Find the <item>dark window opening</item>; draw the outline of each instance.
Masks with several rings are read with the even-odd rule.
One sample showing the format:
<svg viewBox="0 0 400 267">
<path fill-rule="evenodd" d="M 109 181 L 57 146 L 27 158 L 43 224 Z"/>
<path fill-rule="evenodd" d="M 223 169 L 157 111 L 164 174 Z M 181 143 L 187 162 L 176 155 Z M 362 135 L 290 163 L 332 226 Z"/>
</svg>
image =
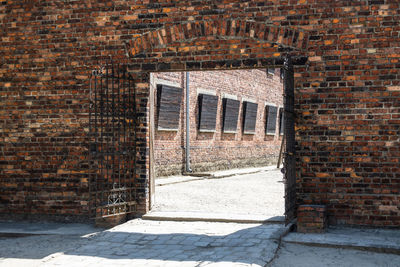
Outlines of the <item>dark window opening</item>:
<svg viewBox="0 0 400 267">
<path fill-rule="evenodd" d="M 223 98 L 223 132 L 226 133 L 236 133 L 237 127 L 238 115 L 239 113 L 240 101 L 232 99 L 227 98 Z"/>
<path fill-rule="evenodd" d="M 164 85 L 157 85 L 157 115 L 158 119 L 157 130 L 162 131 L 177 131 L 179 127 L 180 110 L 182 98 L 182 88 L 180 88 Z"/>
<path fill-rule="evenodd" d="M 214 132 L 216 128 L 216 118 L 218 103 L 218 97 L 214 95 L 203 94 L 199 94 L 198 98 L 199 108 L 199 124 L 198 128 L 200 132 Z"/>
<path fill-rule="evenodd" d="M 278 108 L 274 106 L 267 105 L 266 108 L 265 113 L 266 111 L 266 134 L 269 135 L 275 135 L 276 129 L 276 124 L 277 118 Z"/>
<path fill-rule="evenodd" d="M 243 133 L 246 134 L 255 134 L 255 130 L 257 114 L 257 110 L 258 104 L 246 101 L 244 101 L 243 104 Z"/>
</svg>

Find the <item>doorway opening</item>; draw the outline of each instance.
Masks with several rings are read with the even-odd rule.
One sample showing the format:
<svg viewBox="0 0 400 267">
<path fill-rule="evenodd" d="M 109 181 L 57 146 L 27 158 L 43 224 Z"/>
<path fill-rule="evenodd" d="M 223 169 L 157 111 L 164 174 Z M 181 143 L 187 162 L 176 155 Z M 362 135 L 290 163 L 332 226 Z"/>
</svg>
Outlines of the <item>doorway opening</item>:
<svg viewBox="0 0 400 267">
<path fill-rule="evenodd" d="M 152 177 L 150 182 L 151 212 L 183 212 L 193 216 L 210 216 L 214 218 L 242 218 L 250 216 L 259 220 L 282 220 L 285 212 L 285 192 L 282 172 L 277 166 L 283 150 L 284 130 L 284 71 L 279 68 L 260 69 L 207 71 L 175 72 L 159 72 L 150 74 L 150 94 L 151 156 L 150 160 Z"/>
</svg>

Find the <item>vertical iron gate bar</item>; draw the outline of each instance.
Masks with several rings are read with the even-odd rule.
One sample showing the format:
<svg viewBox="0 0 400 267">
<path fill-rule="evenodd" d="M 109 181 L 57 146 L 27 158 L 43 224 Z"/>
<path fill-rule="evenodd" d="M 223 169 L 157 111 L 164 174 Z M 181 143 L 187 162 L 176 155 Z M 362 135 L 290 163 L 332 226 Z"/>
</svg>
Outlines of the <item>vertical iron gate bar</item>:
<svg viewBox="0 0 400 267">
<path fill-rule="evenodd" d="M 292 62 L 290 56 L 286 56 L 284 63 L 284 117 L 283 115 L 284 123 L 284 132 L 285 144 L 284 163 L 285 197 L 285 223 L 288 224 L 296 217 L 296 186 L 295 163 L 295 130 L 294 126 L 295 122 L 294 105 L 294 74 Z"/>
<path fill-rule="evenodd" d="M 120 141 L 121 143 L 120 136 L 121 136 L 120 129 L 120 101 L 119 103 L 120 97 L 120 89 L 119 68 L 119 64 L 117 64 L 116 67 L 116 71 L 117 87 L 116 85 L 117 93 L 117 105 L 116 113 L 117 131 L 117 139 L 118 137 L 117 144 L 117 152 L 118 150 L 117 157 L 117 172 L 118 184 L 118 188 L 121 188 L 121 175 L 120 177 L 121 171 L 121 148 Z M 118 211 L 121 212 L 121 211 L 122 210 Z"/>
<path fill-rule="evenodd" d="M 122 79 L 123 83 L 123 93 L 122 98 L 123 106 L 122 104 L 123 114 L 123 144 L 124 156 L 126 160 L 125 161 L 124 163 L 127 168 L 126 171 L 124 167 L 124 170 L 125 180 L 128 188 L 132 188 L 131 187 L 126 180 L 126 178 L 127 174 L 129 178 L 130 172 L 127 170 L 129 170 L 130 164 L 130 158 L 129 151 L 127 147 L 129 147 L 129 143 L 128 145 L 127 140 L 126 126 L 128 122 L 129 124 L 129 118 L 127 121 L 127 114 L 126 110 L 127 108 L 126 103 L 127 99 L 127 91 L 129 92 L 130 91 L 129 84 L 129 80 L 127 83 L 126 71 L 123 71 L 123 75 Z M 130 202 L 132 201 L 130 195 L 131 195 L 129 191 L 127 191 L 127 195 L 128 195 L 127 201 Z M 128 90 L 125 89 L 128 88 Z"/>
<path fill-rule="evenodd" d="M 91 111 L 93 107 L 92 92 L 92 80 L 93 76 L 94 75 L 90 74 L 89 78 L 89 140 L 88 153 L 90 158 L 91 155 L 92 149 L 90 144 L 92 141 L 92 134 L 91 136 L 92 130 L 92 112 L 90 112 L 90 109 Z M 89 169 L 88 173 L 89 193 L 89 203 L 91 203 L 93 198 L 92 197 L 92 193 L 91 189 L 92 189 L 90 184 L 92 180 L 92 173 L 90 169 Z M 93 163 L 89 157 L 89 164 L 88 166 L 92 166 Z M 89 204 L 89 208 L 90 207 L 93 205 Z M 91 212 L 91 210 L 88 211 Z"/>
<path fill-rule="evenodd" d="M 137 117 L 137 102 L 136 96 L 137 98 L 136 91 L 136 87 L 132 79 L 131 87 L 132 85 L 133 93 L 133 118 L 132 118 L 135 122 L 134 121 L 133 142 L 133 150 L 134 154 L 133 155 L 133 170 L 134 170 L 133 174 L 135 177 L 136 180 L 136 172 L 135 172 L 137 165 L 136 165 L 137 145 L 137 124 L 138 126 Z M 134 189 L 134 184 L 132 180 L 132 189 Z M 137 192 L 135 191 L 132 192 L 135 194 L 136 197 Z"/>
<path fill-rule="evenodd" d="M 130 103 L 130 119 L 132 120 L 136 120 L 136 92 L 136 87 L 135 87 L 132 79 L 129 79 L 129 88 L 130 88 L 129 92 L 133 92 L 129 99 Z M 133 133 L 133 146 L 129 146 L 131 150 L 130 153 L 131 157 L 130 161 L 132 168 L 130 169 L 136 170 L 136 135 L 137 131 L 136 127 Z M 132 180 L 131 188 L 132 190 L 131 195 L 132 197 L 132 194 L 136 195 L 136 190 L 135 185 Z M 135 173 L 131 173 L 135 176 L 135 180 L 137 178 L 136 177 Z M 134 123 L 135 127 L 138 124 Z"/>
<path fill-rule="evenodd" d="M 132 118 L 132 107 L 134 104 L 131 98 L 133 94 L 131 90 L 131 81 L 128 76 L 128 89 L 129 87 L 128 96 L 128 119 L 131 120 Z M 131 168 L 133 167 L 132 159 L 133 157 L 132 152 L 133 152 L 130 145 L 129 146 L 129 161 L 128 161 Z M 130 184 L 131 189 L 130 196 L 132 196 L 133 188 L 132 189 L 133 184 Z M 130 200 L 132 200 L 131 198 Z"/>
<path fill-rule="evenodd" d="M 90 101 L 89 120 L 90 142 L 89 146 L 90 154 L 90 181 L 91 209 L 93 212 L 93 216 L 97 218 L 125 214 L 135 211 L 136 199 L 136 193 L 134 189 L 136 154 L 132 151 L 136 151 L 136 127 L 136 115 L 133 111 L 135 108 L 130 95 L 135 95 L 133 79 L 126 71 L 125 66 L 109 64 L 99 69 L 93 71 L 90 80 Z M 92 84 L 94 95 L 94 100 L 92 94 Z"/>
<path fill-rule="evenodd" d="M 111 108 L 110 113 L 111 127 L 110 131 L 111 145 L 110 150 L 116 148 L 115 144 L 114 131 L 114 119 L 115 107 L 114 86 L 114 67 L 111 63 Z M 109 168 L 112 170 L 111 176 L 112 184 L 111 190 L 115 188 L 115 160 L 116 156 L 115 153 L 111 153 L 114 151 L 110 151 L 111 155 L 111 166 L 113 167 Z M 110 198 L 111 196 L 111 201 L 108 202 L 112 202 L 115 198 L 115 196 L 112 191 L 109 197 Z M 113 207 L 112 209 L 115 214 L 115 211 Z"/>
<path fill-rule="evenodd" d="M 129 97 L 130 107 L 129 109 L 131 114 L 130 119 L 135 122 L 134 123 L 134 128 L 132 136 L 132 141 L 133 139 L 132 145 L 129 146 L 130 150 L 130 154 L 131 174 L 134 178 L 136 181 L 136 148 L 137 150 L 136 144 L 137 124 L 136 117 L 137 119 L 136 112 L 136 87 L 134 84 L 132 77 L 129 74 L 129 95 L 132 91 L 132 96 Z M 131 201 L 135 201 L 132 197 L 133 195 L 136 196 L 136 190 L 134 182 L 134 180 L 131 180 L 131 185 L 130 183 L 131 190 L 130 194 L 131 198 Z M 133 99 L 130 98 L 133 97 Z"/>
<path fill-rule="evenodd" d="M 132 109 L 135 105 L 132 100 L 131 98 L 134 93 L 134 91 L 132 91 L 132 83 L 130 75 L 128 73 L 128 89 L 129 87 L 128 94 L 128 116 L 129 120 L 132 120 L 133 114 Z M 132 168 L 135 168 L 133 162 L 131 162 L 135 159 L 136 155 L 134 154 L 133 154 L 131 142 L 129 142 L 129 144 L 128 148 L 129 148 L 128 152 L 129 158 L 128 156 L 128 161 L 130 168 L 128 169 L 132 170 Z M 133 180 L 130 180 L 130 190 L 131 190 L 129 195 L 130 197 L 130 201 L 133 201 L 132 196 L 134 192 L 133 186 L 134 186 Z M 133 174 L 131 170 L 129 175 L 134 175 L 134 172 Z M 132 138 L 135 142 L 136 138 L 136 137 Z M 136 129 L 134 129 L 134 133 L 136 133 Z M 128 139 L 130 134 L 131 133 L 128 133 Z M 135 147 L 135 145 L 132 146 Z"/>
<path fill-rule="evenodd" d="M 124 110 L 125 114 L 126 113 L 127 122 L 128 124 L 131 118 L 131 114 L 130 109 L 132 104 L 130 98 L 131 94 L 130 81 L 130 77 L 128 73 L 127 75 L 127 79 L 126 79 L 128 91 L 124 93 L 124 103 L 128 105 L 127 106 Z M 126 138 L 127 138 L 126 144 L 127 154 L 127 158 L 128 170 L 130 170 L 131 170 L 132 166 L 133 166 L 131 162 L 132 158 L 131 149 L 131 145 L 129 135 L 129 133 L 125 133 L 127 134 Z M 132 200 L 132 191 L 128 191 L 129 200 L 127 201 L 131 202 Z M 132 190 L 132 183 L 130 181 L 129 186 L 130 190 Z M 127 175 L 132 175 L 130 171 L 129 171 Z"/>
<path fill-rule="evenodd" d="M 109 91 L 109 68 L 106 68 L 106 85 L 105 89 L 106 93 L 106 112 L 105 117 L 106 115 L 106 121 L 105 128 L 106 130 L 105 135 L 104 144 L 106 147 L 105 170 L 106 172 L 105 177 L 105 181 L 107 181 L 103 184 L 105 185 L 105 189 L 104 193 L 106 194 L 107 202 L 102 203 L 104 205 L 109 202 L 108 201 L 109 196 L 108 196 L 107 192 L 109 191 L 110 187 L 110 182 L 109 184 L 110 178 L 109 172 L 110 162 L 109 163 L 110 155 L 110 150 L 109 141 L 108 137 L 110 133 L 109 119 L 110 115 L 109 113 L 110 109 L 109 104 L 110 104 Z M 108 206 L 107 209 L 106 213 L 107 215 L 109 211 L 109 207 Z"/>
<path fill-rule="evenodd" d="M 102 154 L 104 153 L 103 148 L 103 123 L 104 117 L 103 119 L 104 111 L 104 102 L 103 83 L 103 79 L 104 78 L 100 77 L 100 94 L 101 98 L 100 103 L 100 109 L 99 111 L 101 119 L 100 122 L 100 137 L 98 141 L 99 142 L 100 160 L 100 179 L 99 177 L 100 180 L 103 175 L 103 158 Z M 100 181 L 100 183 L 98 184 L 100 188 L 98 189 L 99 195 L 98 199 L 96 199 L 96 207 L 101 205 L 101 201 L 103 198 L 103 183 Z M 100 217 L 102 217 L 102 210 L 100 207 Z M 97 213 L 96 211 L 96 215 L 97 217 Z M 97 181 L 97 176 L 96 179 Z"/>
<path fill-rule="evenodd" d="M 94 72 L 93 71 L 94 83 L 94 89 L 95 97 L 93 105 L 94 107 L 94 115 L 95 119 L 94 124 L 94 129 L 98 129 L 98 101 L 97 96 L 98 98 L 97 89 L 97 78 Z M 93 162 L 91 162 L 92 164 L 90 165 L 92 169 L 91 171 L 93 174 L 91 178 L 90 184 L 92 185 L 91 188 L 93 188 L 93 186 L 95 179 L 97 170 L 93 170 L 93 168 L 97 169 L 97 167 L 95 164 L 95 159 L 93 159 L 93 153 L 96 157 L 96 152 L 97 148 L 92 144 L 91 143 L 91 147 L 92 153 L 91 154 Z M 97 200 L 97 188 L 94 188 L 95 193 L 93 197 L 93 191 L 92 194 L 92 202 L 91 200 L 92 206 L 90 207 L 95 207 L 97 206 L 95 201 Z M 90 141 L 93 142 L 97 139 L 98 134 L 97 131 L 93 130 L 93 127 L 91 127 L 92 130 L 91 135 L 92 133 L 92 136 L 94 131 L 94 135 L 92 140 Z M 94 213 L 92 209 L 92 214 L 90 215 L 94 216 L 96 212 L 94 209 Z M 93 113 L 91 108 L 89 113 Z"/>
</svg>

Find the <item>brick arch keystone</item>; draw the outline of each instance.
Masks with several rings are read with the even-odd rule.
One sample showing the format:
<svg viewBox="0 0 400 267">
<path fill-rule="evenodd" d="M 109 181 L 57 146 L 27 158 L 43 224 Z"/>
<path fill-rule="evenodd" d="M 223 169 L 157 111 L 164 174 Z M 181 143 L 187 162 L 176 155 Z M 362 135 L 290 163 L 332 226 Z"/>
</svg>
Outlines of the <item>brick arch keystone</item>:
<svg viewBox="0 0 400 267">
<path fill-rule="evenodd" d="M 263 42 L 273 43 L 278 45 L 284 47 L 299 51 L 303 51 L 307 49 L 308 43 L 308 33 L 302 30 L 281 26 L 272 25 L 258 22 L 242 20 L 225 20 L 223 21 L 202 21 L 190 22 L 168 26 L 146 33 L 130 41 L 129 46 L 129 53 L 131 57 L 150 50 L 153 48 L 159 48 L 166 47 L 168 44 L 187 41 L 202 37 L 216 36 L 228 39 L 252 39 Z"/>
</svg>

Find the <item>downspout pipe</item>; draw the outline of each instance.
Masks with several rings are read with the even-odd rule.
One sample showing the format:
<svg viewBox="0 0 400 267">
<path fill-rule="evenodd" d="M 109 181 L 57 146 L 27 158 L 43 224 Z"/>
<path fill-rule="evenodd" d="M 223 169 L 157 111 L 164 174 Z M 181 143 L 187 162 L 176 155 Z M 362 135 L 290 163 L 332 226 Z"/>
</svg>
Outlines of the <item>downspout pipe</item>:
<svg viewBox="0 0 400 267">
<path fill-rule="evenodd" d="M 189 81 L 189 72 L 186 72 L 186 151 L 185 149 L 186 155 L 186 172 L 191 174 L 192 170 L 190 166 L 190 97 L 189 90 L 190 92 Z"/>
</svg>

